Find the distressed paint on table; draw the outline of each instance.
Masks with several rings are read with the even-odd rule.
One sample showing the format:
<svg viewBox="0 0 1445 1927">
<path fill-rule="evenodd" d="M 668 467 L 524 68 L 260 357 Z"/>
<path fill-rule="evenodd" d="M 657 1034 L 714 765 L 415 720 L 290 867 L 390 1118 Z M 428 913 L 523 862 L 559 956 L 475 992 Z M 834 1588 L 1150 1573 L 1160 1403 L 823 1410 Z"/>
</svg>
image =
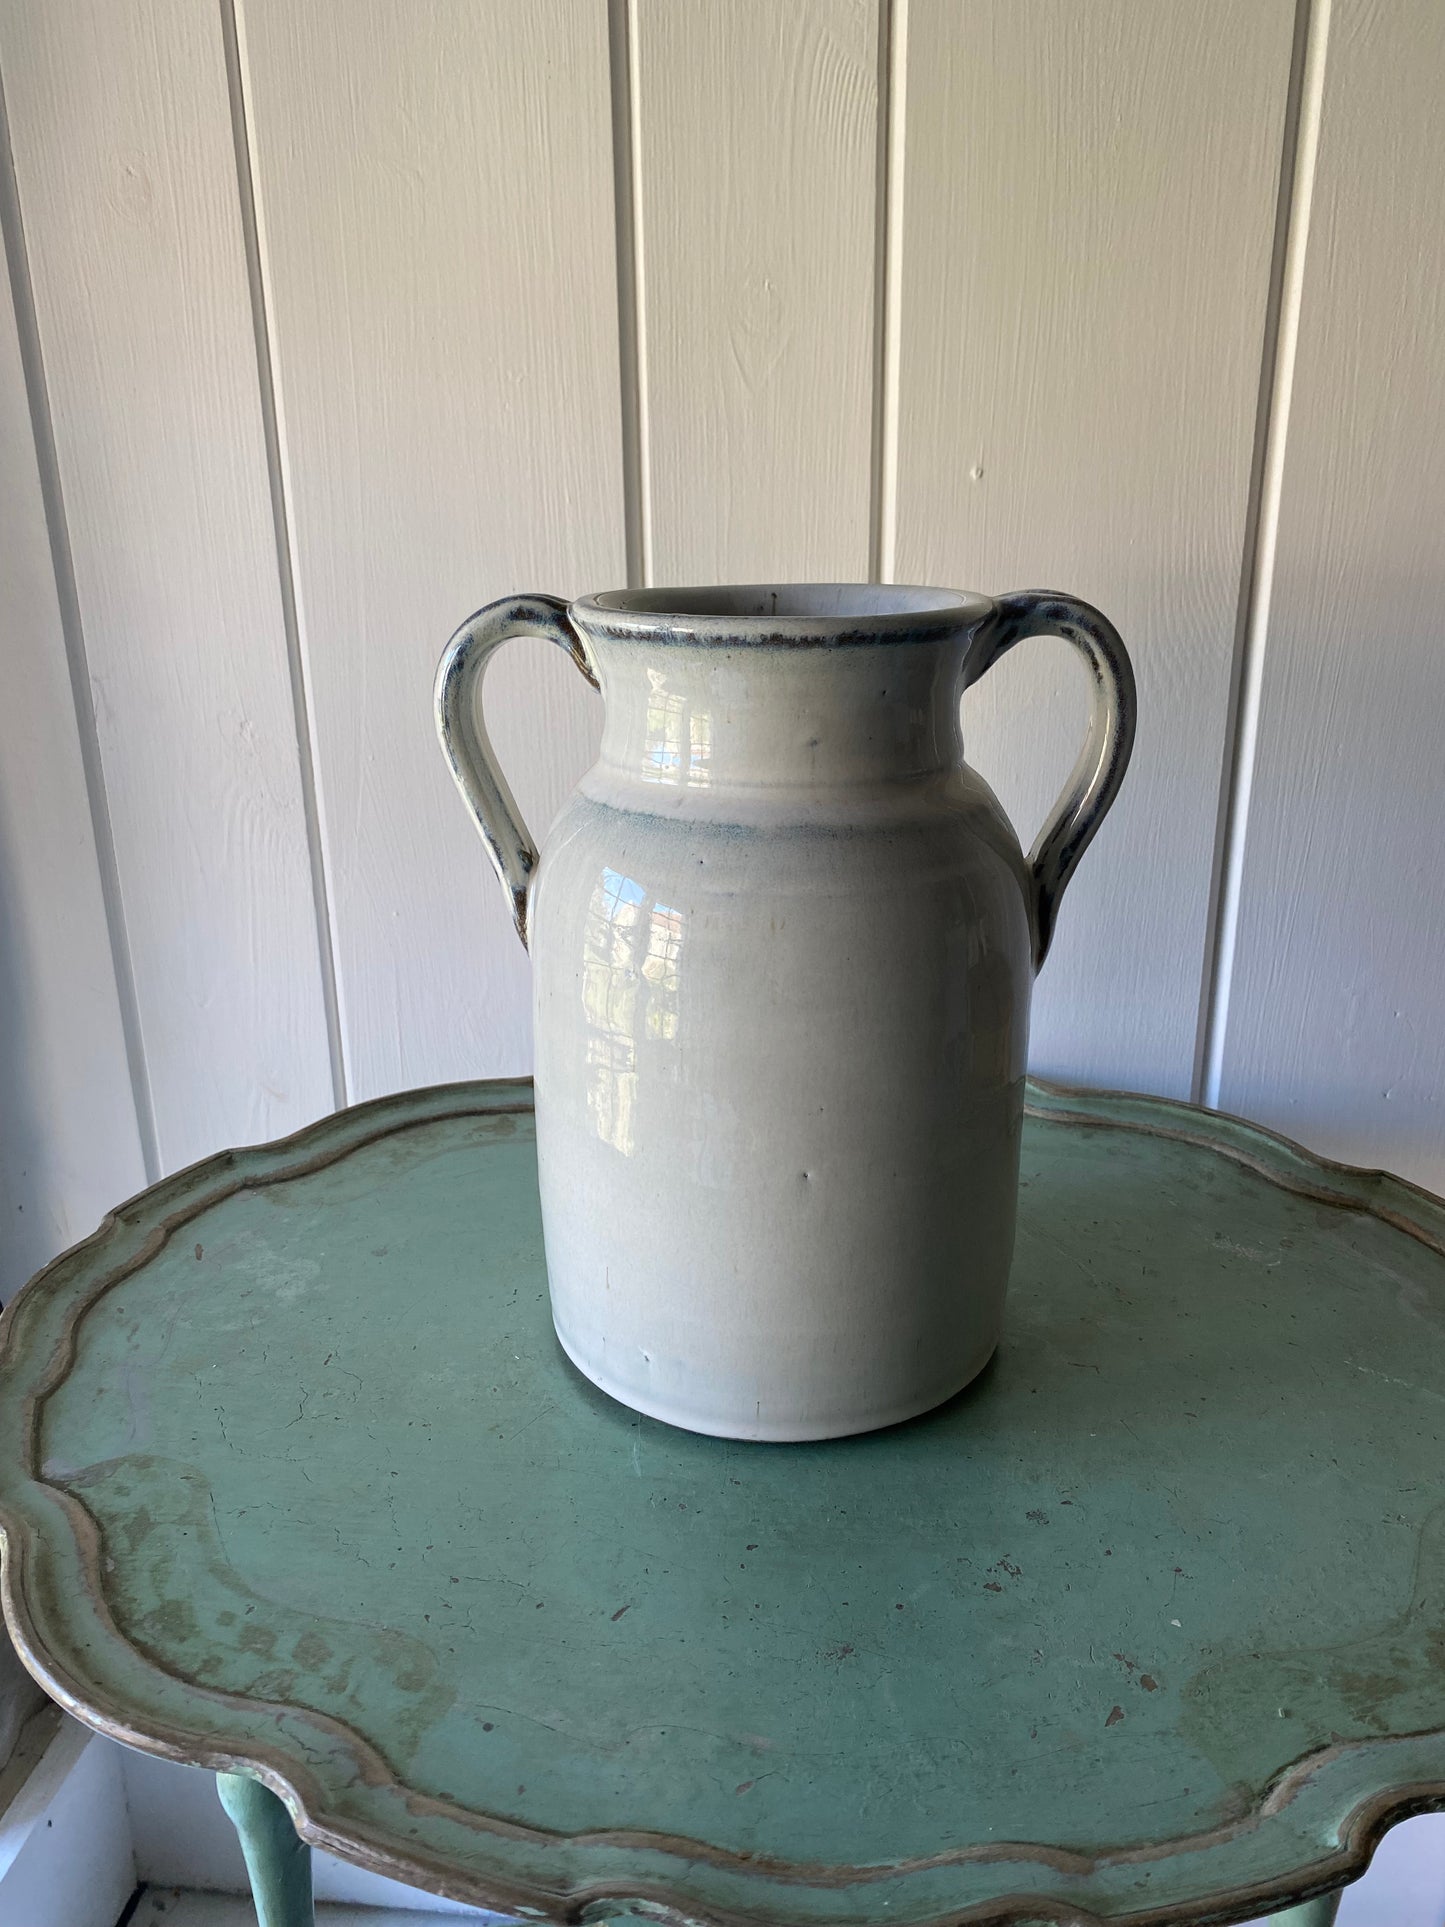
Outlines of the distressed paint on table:
<svg viewBox="0 0 1445 1927">
<path fill-rule="evenodd" d="M 889 1433 L 806 1448 L 737 1446 L 675 1432 L 610 1402 L 563 1363 L 547 1319 L 527 1087 L 483 1084 L 414 1093 L 345 1112 L 280 1145 L 227 1154 L 163 1182 L 40 1276 L 7 1313 L 0 1371 L 0 1488 L 6 1616 L 32 1668 L 85 1719 L 140 1746 L 222 1769 L 250 1766 L 284 1796 L 308 1840 L 439 1892 L 553 1918 L 639 1906 L 706 1918 L 809 1922 L 1240 1919 L 1349 1879 L 1391 1819 L 1445 1801 L 1445 1515 L 1436 1492 L 1445 1397 L 1445 1205 L 1393 1179 L 1326 1166 L 1252 1128 L 1153 1100 L 1032 1092 L 1018 1253 L 1005 1344 L 978 1386 L 942 1411 Z"/>
</svg>

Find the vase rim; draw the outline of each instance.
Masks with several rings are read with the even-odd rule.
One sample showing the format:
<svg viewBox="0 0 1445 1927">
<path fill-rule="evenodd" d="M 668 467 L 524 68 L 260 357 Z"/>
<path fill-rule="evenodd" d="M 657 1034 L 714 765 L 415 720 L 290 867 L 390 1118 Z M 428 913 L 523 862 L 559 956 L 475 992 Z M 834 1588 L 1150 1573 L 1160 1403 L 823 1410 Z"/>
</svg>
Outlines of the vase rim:
<svg viewBox="0 0 1445 1927">
<path fill-rule="evenodd" d="M 897 640 L 907 636 L 931 638 L 974 625 L 994 607 L 987 596 L 923 586 L 869 583 L 781 583 L 695 587 L 654 587 L 603 592 L 583 597 L 571 605 L 571 615 L 585 627 L 618 638 L 746 643 L 825 644 L 846 641 Z"/>
</svg>

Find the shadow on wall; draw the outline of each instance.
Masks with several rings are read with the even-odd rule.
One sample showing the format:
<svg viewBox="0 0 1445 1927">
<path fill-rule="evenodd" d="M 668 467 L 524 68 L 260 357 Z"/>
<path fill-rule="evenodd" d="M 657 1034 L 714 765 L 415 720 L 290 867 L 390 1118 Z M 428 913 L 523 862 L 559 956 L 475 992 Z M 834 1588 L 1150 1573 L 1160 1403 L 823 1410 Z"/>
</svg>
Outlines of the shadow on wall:
<svg viewBox="0 0 1445 1927">
<path fill-rule="evenodd" d="M 0 1304 L 8 1300 L 31 1273 L 53 1255 L 61 1229 L 39 1206 L 35 1167 L 44 1138 L 28 1045 L 31 1029 L 32 967 L 11 899 L 9 882 L 14 872 L 9 859 L 14 828 L 0 816 Z M 22 1725 L 45 1697 L 21 1666 L 4 1632 L 0 1629 L 0 1771 L 13 1751 Z"/>
<path fill-rule="evenodd" d="M 34 961 L 27 949 L 24 918 L 14 899 L 15 843 L 24 826 L 7 820 L 0 798 L 0 1305 L 5 1304 L 34 1271 L 56 1254 L 66 1236 L 65 1227 L 44 1207 L 47 1128 L 34 1066 L 35 1009 Z"/>
<path fill-rule="evenodd" d="M 50 1255 L 57 1227 L 46 1223 L 35 1198 L 35 1150 L 40 1144 L 40 1110 L 31 1083 L 31 1066 L 25 1045 L 29 1032 L 31 969 L 10 900 L 8 853 L 11 829 L 0 818 L 0 1304 L 5 1302 Z M 4 1630 L 0 1630 L 0 1768 L 10 1758 L 21 1728 L 45 1697 L 14 1654 Z"/>
</svg>

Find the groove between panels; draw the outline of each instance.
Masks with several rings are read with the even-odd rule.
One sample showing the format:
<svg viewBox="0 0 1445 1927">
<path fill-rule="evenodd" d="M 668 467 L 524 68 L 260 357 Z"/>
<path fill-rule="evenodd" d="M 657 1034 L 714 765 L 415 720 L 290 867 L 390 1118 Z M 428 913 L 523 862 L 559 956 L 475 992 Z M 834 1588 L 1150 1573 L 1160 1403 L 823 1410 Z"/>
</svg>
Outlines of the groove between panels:
<svg viewBox="0 0 1445 1927">
<path fill-rule="evenodd" d="M 146 1182 L 153 1185 L 162 1174 L 154 1100 L 145 1053 L 139 1002 L 101 753 L 67 517 L 63 495 L 3 85 L 0 78 L 0 238 L 7 258 L 26 392 L 74 710 L 127 1065 Z"/>
<path fill-rule="evenodd" d="M 317 752 L 295 581 L 293 533 L 272 348 L 272 331 L 259 225 L 254 160 L 247 103 L 241 29 L 236 0 L 219 0 L 225 55 L 238 193 L 247 271 L 277 565 L 292 700 L 334 1104 L 340 1109 L 349 1101 L 335 944 L 317 778 Z"/>
<path fill-rule="evenodd" d="M 1317 157 L 1332 0 L 1298 0 L 1256 423 L 1256 437 L 1238 608 L 1234 667 L 1221 792 L 1193 1086 L 1194 1101 L 1220 1107 L 1231 988 L 1241 911 L 1248 825 L 1258 747 L 1264 671 L 1275 572 L 1284 471 Z"/>
<path fill-rule="evenodd" d="M 900 342 L 908 0 L 880 0 L 878 25 L 877 156 L 875 168 L 874 381 L 870 492 L 870 580 L 889 582 L 896 578 Z"/>
<path fill-rule="evenodd" d="M 628 586 L 650 586 L 653 581 L 653 528 L 650 465 L 650 422 L 648 384 L 644 226 L 642 198 L 641 60 L 637 0 L 609 0 L 609 42 L 613 152 L 625 535 Z"/>
<path fill-rule="evenodd" d="M 643 499 L 642 365 L 640 344 L 641 300 L 635 146 L 631 0 L 609 0 L 609 47 L 613 157 L 624 534 L 627 587 L 645 586 L 650 579 L 648 538 Z"/>
</svg>

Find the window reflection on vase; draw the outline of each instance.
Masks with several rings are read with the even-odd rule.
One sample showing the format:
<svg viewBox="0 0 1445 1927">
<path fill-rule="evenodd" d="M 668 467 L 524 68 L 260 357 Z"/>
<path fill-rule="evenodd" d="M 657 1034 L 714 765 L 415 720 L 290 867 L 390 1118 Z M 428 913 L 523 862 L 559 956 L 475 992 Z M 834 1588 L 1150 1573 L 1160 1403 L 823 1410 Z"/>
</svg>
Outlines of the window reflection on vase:
<svg viewBox="0 0 1445 1927">
<path fill-rule="evenodd" d="M 625 1156 L 633 1155 L 638 1041 L 670 1042 L 677 1037 L 679 1018 L 679 979 L 683 924 L 681 911 L 660 903 L 650 904 L 641 884 L 606 867 L 592 894 L 585 922 L 582 998 L 586 1021 L 588 1107 L 599 1137 Z"/>
</svg>

